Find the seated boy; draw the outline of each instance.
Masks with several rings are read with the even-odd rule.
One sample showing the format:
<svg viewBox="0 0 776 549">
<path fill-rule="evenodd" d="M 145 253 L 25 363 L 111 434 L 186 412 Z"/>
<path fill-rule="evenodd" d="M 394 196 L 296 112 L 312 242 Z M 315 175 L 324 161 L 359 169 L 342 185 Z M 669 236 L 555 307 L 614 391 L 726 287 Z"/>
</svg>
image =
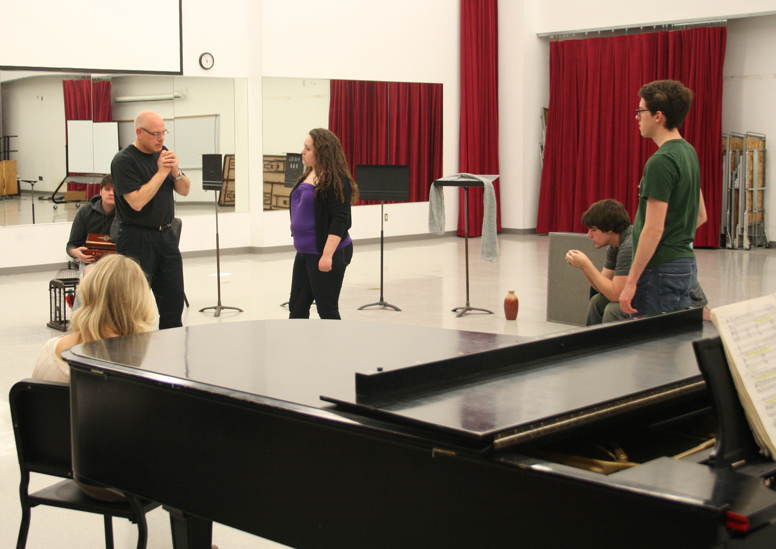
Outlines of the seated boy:
<svg viewBox="0 0 776 549">
<path fill-rule="evenodd" d="M 586 325 L 605 323 L 629 317 L 619 309 L 619 296 L 625 284 L 632 263 L 632 228 L 629 214 L 620 202 L 610 199 L 606 199 L 593 204 L 582 216 L 582 224 L 588 228 L 587 236 L 592 240 L 596 248 L 608 247 L 604 267 L 600 272 L 583 252 L 571 249 L 565 256 L 568 264 L 581 270 L 593 289 L 599 292 L 590 299 Z"/>
<path fill-rule="evenodd" d="M 94 255 L 87 255 L 85 243 L 89 234 L 110 234 L 110 229 L 115 217 L 114 184 L 110 174 L 104 176 L 100 184 L 100 195 L 92 197 L 88 205 L 82 206 L 77 213 L 72 224 L 70 236 L 66 249 L 68 255 L 78 260 L 82 265 L 94 263 L 95 259 Z"/>
<path fill-rule="evenodd" d="M 586 325 L 591 325 L 610 322 L 630 317 L 620 309 L 619 298 L 630 270 L 632 261 L 632 227 L 628 213 L 620 202 L 612 199 L 606 199 L 595 203 L 582 215 L 581 223 L 588 228 L 587 236 L 591 238 L 596 248 L 608 246 L 605 264 L 600 272 L 583 252 L 571 249 L 566 255 L 567 263 L 581 270 L 593 289 L 599 292 L 590 299 Z M 697 280 L 691 291 L 692 307 L 704 307 L 704 320 L 709 315 L 705 306 L 709 303 Z"/>
</svg>

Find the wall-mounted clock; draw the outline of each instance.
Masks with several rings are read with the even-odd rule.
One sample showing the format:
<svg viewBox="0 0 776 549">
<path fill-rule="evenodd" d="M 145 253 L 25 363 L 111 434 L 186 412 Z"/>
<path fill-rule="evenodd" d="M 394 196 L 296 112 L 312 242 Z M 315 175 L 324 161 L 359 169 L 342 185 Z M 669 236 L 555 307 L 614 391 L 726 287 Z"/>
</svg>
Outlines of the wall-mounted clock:
<svg viewBox="0 0 776 549">
<path fill-rule="evenodd" d="M 206 70 L 211 69 L 214 65 L 214 58 L 211 53 L 205 52 L 200 55 L 199 59 L 199 63 L 202 68 Z"/>
</svg>

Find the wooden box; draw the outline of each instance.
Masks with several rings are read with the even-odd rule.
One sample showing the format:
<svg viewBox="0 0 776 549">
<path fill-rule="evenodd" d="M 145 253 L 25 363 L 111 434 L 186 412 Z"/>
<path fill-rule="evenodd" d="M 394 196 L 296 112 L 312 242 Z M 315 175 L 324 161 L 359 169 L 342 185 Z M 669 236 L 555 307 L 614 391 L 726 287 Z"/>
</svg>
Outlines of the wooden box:
<svg viewBox="0 0 776 549">
<path fill-rule="evenodd" d="M 263 170 L 263 179 L 265 183 L 282 183 L 285 178 L 285 156 L 273 155 L 264 155 Z"/>
<path fill-rule="evenodd" d="M 86 191 L 65 191 L 65 202 L 82 202 L 86 201 Z"/>
<path fill-rule="evenodd" d="M 224 206 L 234 206 L 236 198 L 235 181 L 236 181 L 235 154 L 228 154 L 224 156 L 224 162 L 222 184 L 222 188 L 219 199 L 219 205 Z"/>
<path fill-rule="evenodd" d="M 90 233 L 87 237 L 85 245 L 88 249 L 83 252 L 87 255 L 91 255 L 95 257 L 95 260 L 98 260 L 105 255 L 116 254 L 116 244 L 111 239 L 109 235 L 104 234 Z"/>
<path fill-rule="evenodd" d="M 263 171 L 266 173 L 278 173 L 285 174 L 285 167 L 286 157 L 281 155 L 264 155 L 264 166 Z"/>
<path fill-rule="evenodd" d="M 19 191 L 17 177 L 17 160 L 7 160 L 0 162 L 0 195 L 5 196 L 19 194 Z"/>
</svg>

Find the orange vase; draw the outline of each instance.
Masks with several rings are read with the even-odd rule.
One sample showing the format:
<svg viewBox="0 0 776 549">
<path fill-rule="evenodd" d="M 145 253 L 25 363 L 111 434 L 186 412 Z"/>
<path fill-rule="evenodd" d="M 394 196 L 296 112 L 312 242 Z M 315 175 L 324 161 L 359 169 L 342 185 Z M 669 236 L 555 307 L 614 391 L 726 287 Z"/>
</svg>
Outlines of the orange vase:
<svg viewBox="0 0 776 549">
<path fill-rule="evenodd" d="M 504 308 L 505 316 L 507 320 L 516 320 L 517 315 L 518 313 L 519 303 L 518 299 L 513 290 L 509 290 L 507 295 L 504 301 Z"/>
</svg>

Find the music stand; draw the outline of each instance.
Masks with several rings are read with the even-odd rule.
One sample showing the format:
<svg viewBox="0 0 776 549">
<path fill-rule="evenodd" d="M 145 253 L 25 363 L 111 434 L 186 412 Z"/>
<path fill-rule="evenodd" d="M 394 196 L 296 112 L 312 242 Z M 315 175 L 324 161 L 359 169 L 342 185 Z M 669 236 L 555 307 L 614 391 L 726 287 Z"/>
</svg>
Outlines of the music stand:
<svg viewBox="0 0 776 549">
<path fill-rule="evenodd" d="M 304 167 L 302 161 L 302 157 L 301 153 L 286 153 L 285 171 L 284 180 L 284 187 L 289 188 L 293 188 L 304 172 Z"/>
<path fill-rule="evenodd" d="M 304 173 L 304 167 L 302 161 L 302 157 L 301 153 L 286 153 L 286 157 L 284 183 L 284 188 L 293 188 Z M 289 306 L 289 302 L 285 301 L 279 306 L 284 307 Z"/>
<path fill-rule="evenodd" d="M 17 179 L 21 183 L 27 183 L 31 185 L 32 210 L 32 224 L 35 224 L 35 205 L 34 201 L 35 197 L 34 192 L 34 186 L 39 180 L 31 180 Z M 42 176 L 38 179 L 42 180 Z"/>
<path fill-rule="evenodd" d="M 456 317 L 459 318 L 469 311 L 479 311 L 491 314 L 495 314 L 491 311 L 486 309 L 471 307 L 469 299 L 469 259 L 468 236 L 468 191 L 469 187 L 484 187 L 484 184 L 478 177 L 484 178 L 493 181 L 499 177 L 496 175 L 490 175 L 474 176 L 470 174 L 459 174 L 442 178 L 433 182 L 433 184 L 442 187 L 447 186 L 462 187 L 464 192 L 464 217 L 465 239 L 465 269 L 466 291 L 466 306 L 453 308 L 452 312 L 459 311 Z"/>
<path fill-rule="evenodd" d="M 222 310 L 235 310 L 239 312 L 243 312 L 241 308 L 226 306 L 222 306 L 221 301 L 220 266 L 220 249 L 218 221 L 219 192 L 223 189 L 222 168 L 222 159 L 220 154 L 203 154 L 203 190 L 214 190 L 215 210 L 216 244 L 217 258 L 217 278 L 218 298 L 217 305 L 203 308 L 198 311 L 203 312 L 211 309 L 215 310 L 214 317 L 219 317 Z"/>
<path fill-rule="evenodd" d="M 409 165 L 356 165 L 355 170 L 359 191 L 359 198 L 363 200 L 380 200 L 381 208 L 380 265 L 380 297 L 378 302 L 372 303 L 359 307 L 358 311 L 369 307 L 376 306 L 393 309 L 400 312 L 400 308 L 385 301 L 383 295 L 384 232 L 383 227 L 385 218 L 384 213 L 384 201 L 409 201 Z"/>
</svg>

